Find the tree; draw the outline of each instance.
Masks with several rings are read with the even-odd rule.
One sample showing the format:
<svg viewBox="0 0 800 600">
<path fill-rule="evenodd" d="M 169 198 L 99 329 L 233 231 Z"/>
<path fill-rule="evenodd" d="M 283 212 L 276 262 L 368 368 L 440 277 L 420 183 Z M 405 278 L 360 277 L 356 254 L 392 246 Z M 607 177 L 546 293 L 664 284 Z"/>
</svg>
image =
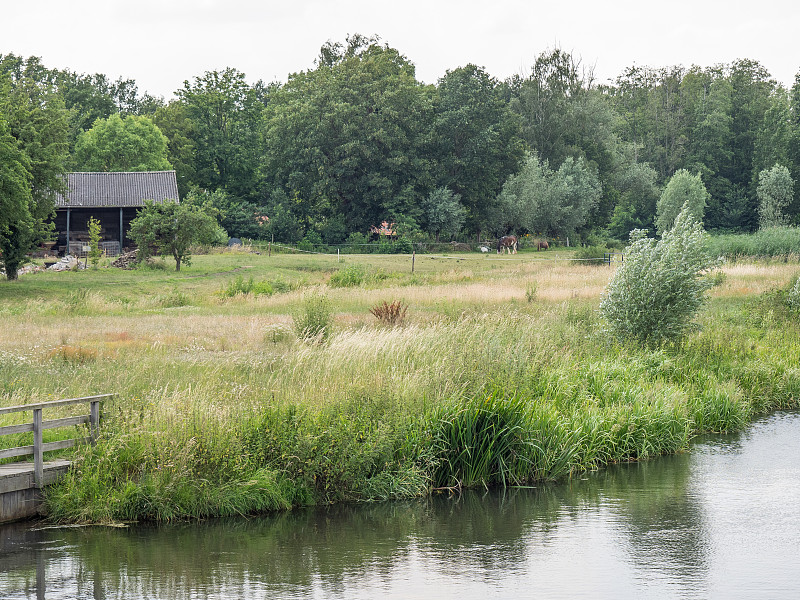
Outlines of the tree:
<svg viewBox="0 0 800 600">
<path fill-rule="evenodd" d="M 33 235 L 36 223 L 30 211 L 32 200 L 30 186 L 31 178 L 28 159 L 18 147 L 15 139 L 11 136 L 3 119 L 0 114 L 0 260 L 5 270 L 7 279 L 14 281 L 17 277 L 17 270 L 24 259 L 28 244 L 26 240 Z"/>
<path fill-rule="evenodd" d="M 656 223 L 659 235 L 663 235 L 667 231 L 672 228 L 676 218 L 686 204 L 694 219 L 702 223 L 705 209 L 709 195 L 702 181 L 700 174 L 692 175 L 685 169 L 681 169 L 674 174 L 665 188 L 658 201 Z"/>
<path fill-rule="evenodd" d="M 185 198 L 191 190 L 196 179 L 195 164 L 195 148 L 193 140 L 193 123 L 187 116 L 187 111 L 185 105 L 178 101 L 173 101 L 155 110 L 153 121 L 167 138 L 167 157 L 175 170 L 180 198 Z"/>
<path fill-rule="evenodd" d="M 262 155 L 262 144 L 259 134 L 263 105 L 259 99 L 257 91 L 246 82 L 245 74 L 233 68 L 227 68 L 222 71 L 209 71 L 198 77 L 191 83 L 187 80 L 176 94 L 185 109 L 181 112 L 175 111 L 168 118 L 175 119 L 176 132 L 187 141 L 171 136 L 173 153 L 181 152 L 183 164 L 188 164 L 190 155 L 193 163 L 193 184 L 212 191 L 222 188 L 237 199 L 255 200 L 257 193 L 259 160 Z M 191 144 L 191 154 L 183 154 L 188 140 Z M 183 119 L 189 120 L 190 125 L 182 124 Z"/>
<path fill-rule="evenodd" d="M 627 239 L 632 229 L 652 229 L 656 212 L 656 207 L 659 196 L 659 189 L 656 183 L 657 173 L 648 164 L 634 163 L 617 173 L 615 177 L 615 185 L 621 194 L 608 227 L 609 233 L 617 239 Z"/>
<path fill-rule="evenodd" d="M 602 192 L 600 183 L 595 172 L 589 168 L 583 158 L 576 160 L 569 156 L 557 171 L 551 170 L 547 162 L 542 160 L 533 152 L 528 157 L 520 172 L 510 177 L 503 187 L 498 202 L 503 221 L 500 228 L 495 222 L 494 233 L 501 234 L 511 229 L 521 228 L 533 233 L 540 233 L 553 236 L 571 234 L 585 223 L 591 210 L 596 204 Z"/>
<path fill-rule="evenodd" d="M 74 159 L 79 170 L 104 172 L 125 171 L 148 171 L 171 170 L 172 166 L 167 159 L 167 139 L 156 125 L 147 117 L 132 116 L 123 117 L 118 114 L 113 114 L 107 119 L 98 119 L 92 128 L 79 136 L 76 143 Z"/>
<path fill-rule="evenodd" d="M 195 206 L 166 202 L 159 205 L 149 200 L 131 223 L 130 236 L 139 249 L 139 261 L 146 259 L 152 251 L 163 256 L 172 255 L 176 262 L 176 271 L 180 271 L 181 263 L 190 264 L 191 258 L 190 249 L 192 245 L 220 243 L 227 240 L 227 234 L 220 229 L 215 218 L 205 210 Z"/>
<path fill-rule="evenodd" d="M 465 208 L 461 205 L 459 196 L 443 186 L 432 191 L 425 199 L 423 203 L 428 231 L 439 241 L 440 234 L 455 235 L 460 231 L 464 223 L 466 212 Z"/>
<path fill-rule="evenodd" d="M 760 172 L 757 193 L 759 201 L 759 225 L 761 229 L 786 225 L 787 218 L 782 211 L 792 202 L 794 183 L 788 169 L 780 164 L 775 164 L 770 170 L 765 169 Z"/>
<path fill-rule="evenodd" d="M 609 325 L 611 332 L 621 339 L 634 339 L 649 345 L 678 340 L 694 327 L 691 321 L 705 300 L 705 291 L 714 284 L 702 274 L 715 264 L 706 247 L 706 234 L 687 203 L 676 218 L 673 227 L 665 232 L 660 241 L 646 237 L 646 231 L 638 230 L 631 232 L 629 245 L 625 251 L 625 260 L 617 270 L 605 291 L 600 303 L 600 312 Z"/>
<path fill-rule="evenodd" d="M 460 195 L 462 203 L 467 210 L 467 226 L 479 235 L 495 210 L 494 202 L 508 176 L 517 171 L 524 157 L 524 144 L 521 138 L 519 121 L 509 108 L 506 97 L 508 93 L 507 87 L 498 82 L 483 69 L 471 64 L 447 72 L 439 81 L 433 133 L 433 144 L 438 170 L 437 183 Z"/>
<path fill-rule="evenodd" d="M 402 217 L 420 218 L 420 203 L 431 187 L 431 163 L 426 155 L 433 115 L 433 89 L 416 81 L 414 66 L 395 49 L 379 44 L 377 39 L 356 35 L 348 38 L 346 46 L 328 43 L 322 49 L 315 69 L 291 75 L 285 85 L 271 93 L 264 117 L 266 151 L 263 171 L 270 189 L 279 190 L 289 199 L 300 198 L 303 204 L 291 203 L 291 212 L 304 229 L 313 228 L 318 221 L 343 219 L 348 231 L 367 231 L 369 227 L 387 219 L 397 221 Z"/>
<path fill-rule="evenodd" d="M 68 126 L 66 110 L 52 83 L 52 74 L 45 70 L 37 58 L 23 59 L 10 55 L 0 57 L 0 135 L 4 157 L 2 185 L 8 195 L 1 200 L 5 205 L 0 216 L 3 259 L 9 279 L 16 279 L 18 266 L 25 260 L 25 254 L 50 237 L 53 227 L 48 221 L 54 211 L 54 198 L 56 193 L 65 191 L 64 176 L 68 148 L 67 143 Z M 20 190 L 23 185 L 27 185 L 27 193 Z"/>
<path fill-rule="evenodd" d="M 100 221 L 92 216 L 88 221 L 87 226 L 90 237 L 90 250 L 88 256 L 94 268 L 97 268 L 102 252 L 100 245 L 101 237 L 101 226 Z"/>
<path fill-rule="evenodd" d="M 248 201 L 237 201 L 221 189 L 212 192 L 193 188 L 182 202 L 186 204 L 208 209 L 209 214 L 216 214 L 219 225 L 232 237 L 256 239 L 263 239 L 266 232 L 267 216 L 263 210 Z"/>
</svg>

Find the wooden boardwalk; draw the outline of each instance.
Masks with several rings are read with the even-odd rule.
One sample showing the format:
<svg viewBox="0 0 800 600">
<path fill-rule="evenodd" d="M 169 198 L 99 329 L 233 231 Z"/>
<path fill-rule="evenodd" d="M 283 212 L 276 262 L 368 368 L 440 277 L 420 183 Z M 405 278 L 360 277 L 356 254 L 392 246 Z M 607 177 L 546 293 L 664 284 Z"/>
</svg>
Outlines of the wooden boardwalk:
<svg viewBox="0 0 800 600">
<path fill-rule="evenodd" d="M 113 394 L 106 394 L 98 396 L 68 399 L 10 407 L 0 407 L 0 415 L 29 411 L 33 413 L 33 422 L 0 427 L 0 436 L 33 432 L 33 445 L 0 449 L 0 458 L 10 458 L 33 455 L 33 462 L 14 462 L 0 465 L 0 523 L 35 516 L 38 512 L 42 497 L 42 489 L 55 481 L 69 469 L 71 464 L 69 460 L 54 460 L 45 462 L 43 456 L 45 452 L 68 448 L 79 442 L 94 443 L 98 431 L 100 415 L 100 402 Z M 86 438 L 72 439 L 49 442 L 43 442 L 43 430 L 88 424 L 90 436 Z M 81 403 L 90 403 L 90 414 L 47 421 L 43 420 L 42 414 L 43 410 L 55 407 Z"/>
<path fill-rule="evenodd" d="M 29 517 L 37 514 L 41 500 L 41 490 L 35 486 L 34 462 L 17 462 L 0 465 L 0 523 Z M 69 460 L 55 460 L 43 463 L 43 485 L 48 485 L 54 482 L 68 470 L 71 465 Z"/>
</svg>

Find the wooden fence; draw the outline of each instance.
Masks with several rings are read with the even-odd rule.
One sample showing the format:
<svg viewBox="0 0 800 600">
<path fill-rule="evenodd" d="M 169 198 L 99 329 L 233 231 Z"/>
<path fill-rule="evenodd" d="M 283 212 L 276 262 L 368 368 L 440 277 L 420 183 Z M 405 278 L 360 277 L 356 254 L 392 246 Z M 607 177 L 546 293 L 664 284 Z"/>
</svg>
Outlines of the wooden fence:
<svg viewBox="0 0 800 600">
<path fill-rule="evenodd" d="M 100 417 L 100 404 L 103 400 L 114 396 L 114 394 L 104 394 L 95 396 L 67 399 L 10 407 L 0 407 L 0 415 L 26 411 L 33 411 L 33 422 L 0 427 L 0 436 L 23 433 L 33 432 L 33 445 L 22 446 L 4 449 L 0 449 L 0 459 L 34 455 L 34 479 L 35 487 L 41 488 L 44 480 L 44 452 L 69 448 L 80 442 L 92 443 L 97 439 Z M 77 425 L 89 424 L 89 438 L 77 438 L 43 443 L 43 430 Z M 89 402 L 90 406 L 90 414 L 45 421 L 43 417 L 43 411 L 48 408 Z"/>
</svg>

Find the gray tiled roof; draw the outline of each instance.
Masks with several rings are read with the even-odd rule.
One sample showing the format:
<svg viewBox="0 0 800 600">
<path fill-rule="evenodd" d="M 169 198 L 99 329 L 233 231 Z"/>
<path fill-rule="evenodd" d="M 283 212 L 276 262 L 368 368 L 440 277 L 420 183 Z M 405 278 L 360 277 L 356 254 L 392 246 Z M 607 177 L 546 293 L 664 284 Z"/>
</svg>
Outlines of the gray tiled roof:
<svg viewBox="0 0 800 600">
<path fill-rule="evenodd" d="M 76 172 L 67 174 L 68 188 L 67 196 L 56 195 L 56 207 L 114 207 L 143 206 L 145 200 L 153 200 L 159 202 L 166 200 L 179 201 L 175 171 L 150 171 L 146 172 Z"/>
</svg>

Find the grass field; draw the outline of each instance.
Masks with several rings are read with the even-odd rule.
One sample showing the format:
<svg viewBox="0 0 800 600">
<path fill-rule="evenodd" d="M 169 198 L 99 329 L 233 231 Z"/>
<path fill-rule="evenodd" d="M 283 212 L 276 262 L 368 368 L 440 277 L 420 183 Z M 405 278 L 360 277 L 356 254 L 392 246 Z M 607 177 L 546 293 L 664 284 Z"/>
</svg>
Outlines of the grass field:
<svg viewBox="0 0 800 600">
<path fill-rule="evenodd" d="M 76 450 L 77 466 L 46 498 L 53 518 L 66 521 L 155 520 L 258 512 L 314 503 L 406 497 L 459 486 L 521 484 L 684 449 L 695 433 L 741 429 L 754 414 L 780 407 L 797 407 L 800 390 L 798 318 L 785 310 L 775 297 L 800 271 L 796 263 L 737 263 L 723 269 L 700 318 L 701 330 L 676 347 L 649 349 L 617 344 L 607 336 L 595 310 L 613 268 L 570 261 L 569 251 L 514 255 L 417 255 L 412 275 L 410 256 L 394 255 L 272 255 L 227 251 L 199 256 L 177 273 L 172 263 L 132 272 L 110 269 L 25 275 L 16 282 L 0 281 L 0 406 L 111 392 L 119 395 L 104 407 L 103 437 L 97 445 Z M 310 298 L 323 295 L 332 312 L 332 327 L 325 343 L 299 339 L 295 326 Z M 369 310 L 382 302 L 399 302 L 408 307 L 402 326 L 382 325 Z M 0 439 L 2 445 L 26 443 L 21 437 Z"/>
</svg>

